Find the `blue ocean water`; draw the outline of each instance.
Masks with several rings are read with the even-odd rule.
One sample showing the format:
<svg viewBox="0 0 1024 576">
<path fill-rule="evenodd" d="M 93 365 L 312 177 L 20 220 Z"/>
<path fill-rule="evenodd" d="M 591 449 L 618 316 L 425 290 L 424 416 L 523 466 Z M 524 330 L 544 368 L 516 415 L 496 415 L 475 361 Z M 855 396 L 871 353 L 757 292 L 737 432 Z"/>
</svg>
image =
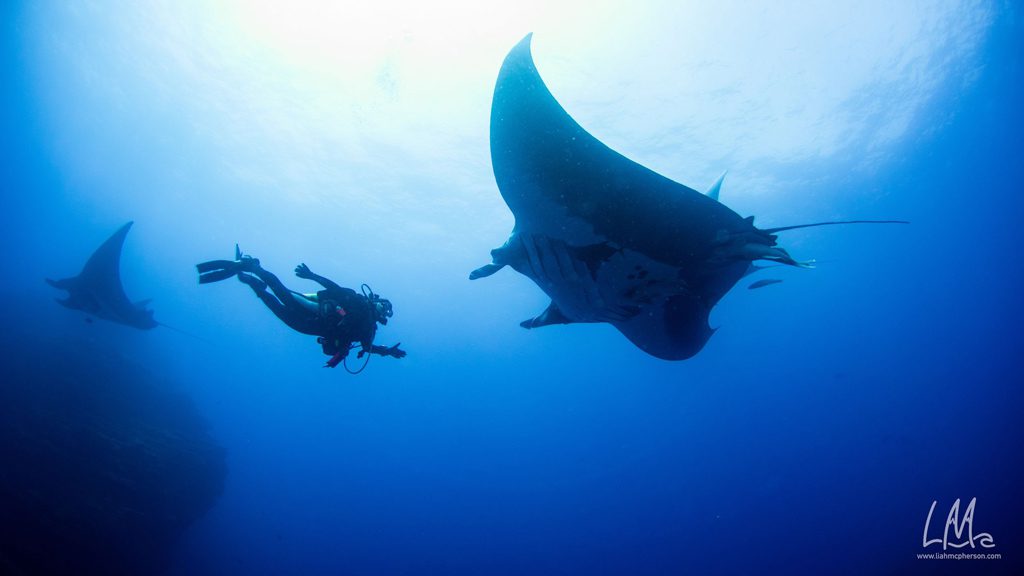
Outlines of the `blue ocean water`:
<svg viewBox="0 0 1024 576">
<path fill-rule="evenodd" d="M 260 6 L 262 18 L 246 19 L 247 4 L 188 7 L 156 2 L 142 6 L 7 4 L 2 8 L 2 152 L 5 358 L 46 364 L 9 373 L 3 385 L 45 389 L 62 372 L 86 390 L 108 376 L 111 357 L 151 374 L 189 399 L 226 459 L 226 477 L 208 481 L 216 500 L 178 532 L 152 570 L 167 574 L 726 574 L 1021 573 L 1024 549 L 1021 455 L 1022 234 L 1022 36 L 1020 8 L 1011 3 L 949 5 L 940 18 L 929 8 L 849 8 L 824 16 L 808 6 L 691 15 L 663 6 L 602 5 L 573 23 L 555 8 L 537 18 L 464 7 L 449 14 L 352 13 L 322 8 L 328 30 L 285 26 L 285 8 Z M 781 241 L 796 257 L 819 259 L 816 270 L 770 270 L 784 282 L 751 291 L 741 282 L 711 314 L 718 331 L 700 355 L 680 363 L 647 357 L 608 325 L 555 326 L 526 332 L 516 324 L 541 312 L 548 300 L 534 284 L 509 270 L 471 283 L 466 276 L 505 240 L 513 222 L 490 173 L 487 133 L 490 94 L 505 51 L 532 29 L 539 70 L 570 113 L 608 145 L 696 189 L 729 168 L 721 201 L 766 227 L 832 219 L 901 218 L 910 226 L 814 229 L 786 232 Z M 290 272 L 300 262 L 348 287 L 366 283 L 395 303 L 395 316 L 377 340 L 409 350 L 405 359 L 373 358 L 360 376 L 329 369 L 314 339 L 288 330 L 237 282 L 198 286 L 194 264 L 232 256 L 235 242 L 296 289 L 315 290 Z M 157 319 L 181 330 L 136 331 L 61 308 L 43 279 L 74 275 L 95 247 L 128 220 L 135 220 L 121 261 L 125 287 L 132 299 L 152 298 Z M 952 502 L 976 500 L 973 531 L 991 533 L 999 560 L 919 560 L 926 517 L 938 501 L 928 538 L 938 536 Z M 30 490 L 4 487 L 2 505 L 58 506 Z M 0 567 L 19 567 L 15 543 L 24 526 L 6 525 Z M 50 422 L 38 420 L 17 429 L 21 439 L 48 438 Z M 69 398 L 52 417 L 71 420 L 82 398 Z M 710 24 L 704 32 L 735 51 L 685 39 Z M 34 553 L 69 551 L 61 542 L 39 542 Z M 75 495 L 84 489 L 57 481 L 52 494 Z M 356 47 L 330 42 L 364 29 Z M 122 549 L 137 547 L 129 529 L 117 537 Z M 510 22 L 507 29 L 484 26 L 489 17 Z M 14 477 L 10 451 L 0 478 Z M 613 15 L 621 29 L 595 28 Z"/>
</svg>

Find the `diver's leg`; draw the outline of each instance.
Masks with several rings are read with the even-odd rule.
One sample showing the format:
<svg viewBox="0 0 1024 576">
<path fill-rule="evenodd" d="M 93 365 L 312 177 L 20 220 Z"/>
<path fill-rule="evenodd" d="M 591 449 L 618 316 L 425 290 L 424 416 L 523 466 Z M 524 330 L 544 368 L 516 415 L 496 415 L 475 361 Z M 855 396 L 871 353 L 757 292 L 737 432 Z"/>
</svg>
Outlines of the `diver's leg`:
<svg viewBox="0 0 1024 576">
<path fill-rule="evenodd" d="M 268 283 L 256 277 L 243 273 L 238 275 L 239 280 L 249 286 L 260 300 L 283 322 L 295 331 L 310 335 L 318 335 L 315 324 L 307 314 L 296 314 L 293 309 L 283 304 L 279 298 L 267 291 Z"/>
<path fill-rule="evenodd" d="M 306 315 L 310 314 L 306 307 L 296 301 L 294 297 L 295 293 L 287 288 L 276 275 L 260 267 L 256 266 L 247 271 L 257 276 L 269 287 L 280 302 L 284 306 L 297 315 Z"/>
</svg>

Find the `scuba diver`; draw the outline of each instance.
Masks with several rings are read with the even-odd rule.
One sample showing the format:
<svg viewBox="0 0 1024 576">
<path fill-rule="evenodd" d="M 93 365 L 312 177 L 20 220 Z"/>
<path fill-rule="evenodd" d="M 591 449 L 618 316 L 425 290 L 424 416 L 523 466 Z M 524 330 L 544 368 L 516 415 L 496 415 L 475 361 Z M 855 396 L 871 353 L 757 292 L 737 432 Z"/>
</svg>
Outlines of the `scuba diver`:
<svg viewBox="0 0 1024 576">
<path fill-rule="evenodd" d="M 333 368 L 345 360 L 352 347 L 361 346 L 357 359 L 369 354 L 402 358 L 407 354 L 396 344 L 390 347 L 375 345 L 374 341 L 378 322 L 384 326 L 393 315 L 392 303 L 374 293 L 366 284 L 362 284 L 362 294 L 340 286 L 331 280 L 313 273 L 304 262 L 295 268 L 296 277 L 318 282 L 324 288 L 313 294 L 304 294 L 290 290 L 272 273 L 263 269 L 258 259 L 242 254 L 236 244 L 235 260 L 217 260 L 201 263 L 196 266 L 200 284 L 212 283 L 235 277 L 250 287 L 269 309 L 288 326 L 301 333 L 316 336 L 325 354 L 331 357 L 324 366 Z M 363 367 L 351 373 L 359 373 L 366 367 L 365 362 Z"/>
</svg>

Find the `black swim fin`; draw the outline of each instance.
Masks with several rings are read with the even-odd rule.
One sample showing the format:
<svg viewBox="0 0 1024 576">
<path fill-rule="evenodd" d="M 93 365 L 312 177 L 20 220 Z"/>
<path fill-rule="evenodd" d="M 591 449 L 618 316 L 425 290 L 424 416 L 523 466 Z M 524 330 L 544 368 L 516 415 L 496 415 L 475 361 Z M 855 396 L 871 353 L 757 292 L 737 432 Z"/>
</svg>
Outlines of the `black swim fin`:
<svg viewBox="0 0 1024 576">
<path fill-rule="evenodd" d="M 257 259 L 243 255 L 237 243 L 235 244 L 235 260 L 216 260 L 200 263 L 195 266 L 200 275 L 199 280 L 199 284 L 204 284 L 222 281 L 235 276 L 244 271 L 252 271 L 252 268 L 259 268 L 259 262 Z"/>
<path fill-rule="evenodd" d="M 225 260 L 215 260 L 211 261 L 205 262 L 196 265 L 197 271 L 202 274 L 219 270 L 223 270 L 231 268 L 237 268 L 239 263 L 235 261 Z"/>
<path fill-rule="evenodd" d="M 236 276 L 241 270 L 239 263 L 231 262 L 231 266 L 227 268 L 223 268 L 203 273 L 200 270 L 199 284 L 206 284 L 225 280 Z"/>
</svg>

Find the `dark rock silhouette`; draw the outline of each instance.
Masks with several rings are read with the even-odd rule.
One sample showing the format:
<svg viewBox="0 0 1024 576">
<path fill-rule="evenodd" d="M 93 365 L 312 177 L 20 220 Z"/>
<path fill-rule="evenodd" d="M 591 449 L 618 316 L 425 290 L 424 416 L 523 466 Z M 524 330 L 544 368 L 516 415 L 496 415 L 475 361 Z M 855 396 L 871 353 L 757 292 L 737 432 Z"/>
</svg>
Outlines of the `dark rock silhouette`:
<svg viewBox="0 0 1024 576">
<path fill-rule="evenodd" d="M 225 451 L 210 438 L 206 424 L 189 398 L 163 379 L 111 349 L 81 341 L 53 341 L 9 334 L 0 341 L 3 376 L 0 385 L 0 574 L 150 574 L 162 572 L 179 534 L 212 506 L 222 491 L 226 474 Z"/>
</svg>

